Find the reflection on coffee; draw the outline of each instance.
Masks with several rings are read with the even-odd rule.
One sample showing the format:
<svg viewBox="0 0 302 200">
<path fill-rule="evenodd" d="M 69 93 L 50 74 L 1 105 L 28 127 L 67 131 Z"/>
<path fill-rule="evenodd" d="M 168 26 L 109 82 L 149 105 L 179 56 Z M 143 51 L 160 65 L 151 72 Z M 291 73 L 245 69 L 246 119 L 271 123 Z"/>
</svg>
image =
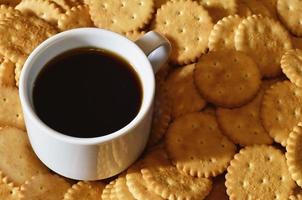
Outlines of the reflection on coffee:
<svg viewBox="0 0 302 200">
<path fill-rule="evenodd" d="M 89 138 L 103 136 L 116 131 L 122 128 L 132 121 L 138 113 L 141 106 L 143 93 L 141 83 L 137 74 L 130 64 L 123 58 L 116 54 L 103 49 L 87 48 L 81 48 L 68 51 L 54 58 L 46 64 L 39 74 L 34 84 L 33 97 L 33 101 L 35 110 L 40 119 L 51 128 L 63 134 L 75 137 L 84 138 Z"/>
</svg>

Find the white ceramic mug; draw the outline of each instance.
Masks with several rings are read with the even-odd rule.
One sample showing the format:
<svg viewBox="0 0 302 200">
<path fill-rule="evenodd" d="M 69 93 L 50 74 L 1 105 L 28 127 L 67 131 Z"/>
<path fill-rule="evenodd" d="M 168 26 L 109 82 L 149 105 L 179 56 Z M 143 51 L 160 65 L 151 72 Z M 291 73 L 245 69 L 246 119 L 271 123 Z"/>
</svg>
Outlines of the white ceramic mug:
<svg viewBox="0 0 302 200">
<path fill-rule="evenodd" d="M 148 139 L 151 124 L 155 86 L 154 73 L 167 61 L 171 48 L 169 41 L 159 34 L 152 31 L 147 33 L 137 41 L 133 42 L 118 34 L 105 30 L 94 28 L 82 28 L 68 31 L 58 34 L 50 38 L 37 47 L 31 54 L 27 60 L 22 71 L 19 84 L 19 92 L 27 130 L 30 141 L 33 149 L 42 162 L 52 170 L 59 174 L 69 178 L 81 180 L 97 180 L 107 178 L 115 175 L 126 169 L 130 165 L 138 158 L 144 149 Z M 78 138 L 65 135 L 52 129 L 40 120 L 35 112 L 32 95 L 34 83 L 37 76 L 46 63 L 58 55 L 66 51 L 81 47 L 95 47 L 109 50 L 116 53 L 126 59 L 131 65 L 137 73 L 141 81 L 143 92 L 143 98 L 140 110 L 136 117 L 126 126 L 115 132 L 104 136 L 93 138 Z"/>
</svg>

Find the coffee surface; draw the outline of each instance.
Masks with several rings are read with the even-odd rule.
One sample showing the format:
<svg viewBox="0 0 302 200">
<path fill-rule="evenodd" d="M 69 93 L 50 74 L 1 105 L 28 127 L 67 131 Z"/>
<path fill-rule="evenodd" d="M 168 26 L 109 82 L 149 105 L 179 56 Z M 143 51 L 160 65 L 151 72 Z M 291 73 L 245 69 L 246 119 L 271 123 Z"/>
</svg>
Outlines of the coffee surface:
<svg viewBox="0 0 302 200">
<path fill-rule="evenodd" d="M 37 77 L 34 85 L 33 94 L 33 101 L 35 110 L 40 119 L 47 125 L 53 129 L 63 134 L 75 137 L 84 138 L 89 138 L 103 136 L 114 132 L 122 128 L 132 121 L 139 111 L 142 101 L 142 87 L 138 75 L 128 62 L 120 56 L 102 49 L 86 48 L 81 48 L 68 51 L 54 58 L 46 64 Z"/>
</svg>

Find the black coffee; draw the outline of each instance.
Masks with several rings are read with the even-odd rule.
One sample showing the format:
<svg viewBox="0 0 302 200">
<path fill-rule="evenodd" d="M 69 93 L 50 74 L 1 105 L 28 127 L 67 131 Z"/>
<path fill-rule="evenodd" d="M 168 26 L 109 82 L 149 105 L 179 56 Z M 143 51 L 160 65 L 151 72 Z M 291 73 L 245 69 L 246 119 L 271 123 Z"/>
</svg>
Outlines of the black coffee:
<svg viewBox="0 0 302 200">
<path fill-rule="evenodd" d="M 121 57 L 111 52 L 105 50 L 92 48 L 82 48 L 71 50 L 60 55 L 48 62 L 38 76 L 35 82 L 33 92 L 33 101 L 36 112 L 40 119 L 51 128 L 63 134 L 75 137 L 84 138 L 89 138 L 107 135 L 122 128 L 134 119 L 139 111 L 142 101 L 142 87 L 138 76 L 129 63 Z"/>
</svg>

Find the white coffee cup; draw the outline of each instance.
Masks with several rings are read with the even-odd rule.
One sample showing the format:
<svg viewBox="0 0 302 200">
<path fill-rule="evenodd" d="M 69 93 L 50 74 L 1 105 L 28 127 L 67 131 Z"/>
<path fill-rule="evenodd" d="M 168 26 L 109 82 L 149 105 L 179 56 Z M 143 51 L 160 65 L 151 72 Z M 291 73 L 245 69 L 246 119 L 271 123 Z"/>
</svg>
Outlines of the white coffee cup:
<svg viewBox="0 0 302 200">
<path fill-rule="evenodd" d="M 22 71 L 19 84 L 19 92 L 27 130 L 30 141 L 34 151 L 42 162 L 52 170 L 59 174 L 69 178 L 81 180 L 97 180 L 107 178 L 115 175 L 126 169 L 130 165 L 138 158 L 144 149 L 148 139 L 151 124 L 153 108 L 153 102 L 155 90 L 155 83 L 154 74 L 167 60 L 171 50 L 170 42 L 158 33 L 152 31 L 147 33 L 135 42 L 133 42 L 118 34 L 106 30 L 94 28 L 82 28 L 68 31 L 58 34 L 45 41 L 32 52 L 26 62 Z M 131 65 L 137 73 L 141 81 L 143 92 L 143 98 L 140 110 L 136 117 L 127 125 L 121 129 L 113 133 L 104 136 L 93 138 L 78 138 L 65 135 L 54 130 L 41 121 L 35 112 L 32 95 L 35 79 L 41 70 L 51 59 L 64 52 L 78 47 L 95 47 L 109 50 L 116 53 L 126 59 Z"/>
</svg>

